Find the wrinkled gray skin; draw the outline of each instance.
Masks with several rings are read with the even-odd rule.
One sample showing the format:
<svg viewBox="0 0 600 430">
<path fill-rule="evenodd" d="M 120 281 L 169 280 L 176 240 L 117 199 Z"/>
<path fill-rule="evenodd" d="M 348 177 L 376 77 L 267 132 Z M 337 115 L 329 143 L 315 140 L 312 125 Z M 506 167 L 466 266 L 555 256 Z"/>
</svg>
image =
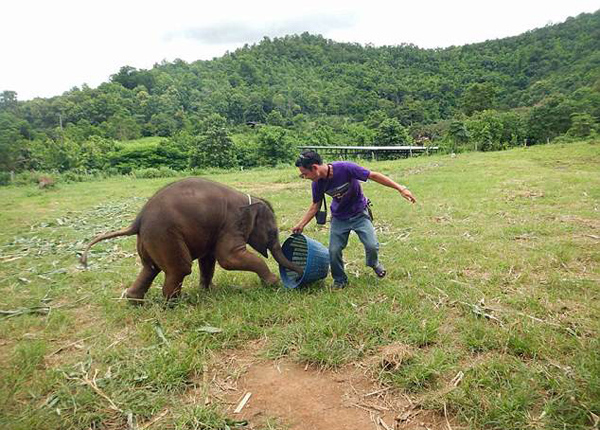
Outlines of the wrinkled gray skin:
<svg viewBox="0 0 600 430">
<path fill-rule="evenodd" d="M 161 271 L 165 271 L 165 281 L 162 294 L 168 299 L 179 295 L 184 277 L 191 273 L 193 260 L 198 260 L 201 273 L 201 285 L 207 288 L 211 285 L 216 262 L 226 270 L 254 271 L 266 284 L 276 284 L 279 278 L 270 271 L 263 260 L 246 249 L 247 243 L 266 258 L 268 249 L 279 264 L 302 275 L 302 269 L 285 258 L 281 249 L 274 212 L 268 202 L 248 195 L 216 182 L 197 178 L 189 178 L 171 184 L 158 191 L 145 205 L 130 227 L 98 236 L 90 242 L 80 260 L 85 265 L 90 247 L 100 241 L 119 236 L 137 235 L 137 248 L 143 267 L 136 280 L 126 293 L 131 300 L 142 299 L 155 278 Z"/>
</svg>

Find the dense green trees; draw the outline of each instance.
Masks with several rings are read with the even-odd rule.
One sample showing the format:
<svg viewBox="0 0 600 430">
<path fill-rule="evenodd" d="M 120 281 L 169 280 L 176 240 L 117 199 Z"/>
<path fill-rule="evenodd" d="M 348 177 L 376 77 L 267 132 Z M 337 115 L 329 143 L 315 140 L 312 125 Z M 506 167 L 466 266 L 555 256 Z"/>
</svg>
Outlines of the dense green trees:
<svg viewBox="0 0 600 430">
<path fill-rule="evenodd" d="M 295 154 L 293 142 L 288 133 L 284 128 L 277 126 L 265 126 L 260 129 L 258 139 L 258 159 L 260 164 L 275 165 L 280 162 L 290 162 Z"/>
<path fill-rule="evenodd" d="M 209 167 L 230 168 L 237 165 L 236 154 L 234 148 L 234 144 L 226 127 L 226 119 L 217 114 L 213 114 L 203 124 L 203 133 L 197 136 L 193 140 L 190 156 L 190 167 Z"/>
<path fill-rule="evenodd" d="M 476 112 L 494 108 L 497 90 L 493 84 L 488 82 L 482 83 L 477 82 L 468 86 L 461 99 L 462 110 L 469 116 Z"/>
<path fill-rule="evenodd" d="M 144 167 L 168 166 L 173 169 L 267 165 L 290 161 L 298 145 L 314 144 L 393 145 L 415 142 L 440 145 L 451 150 L 494 150 L 516 145 L 542 143 L 560 136 L 582 138 L 597 135 L 600 118 L 600 49 L 600 11 L 509 38 L 444 49 L 428 50 L 411 45 L 376 47 L 334 42 L 317 35 L 304 34 L 264 40 L 257 45 L 244 47 L 214 60 L 189 63 L 179 60 L 164 62 L 144 71 L 126 65 L 97 88 L 74 88 L 58 97 L 20 102 L 14 90 L 0 92 L 0 169 L 5 171 L 31 169 L 114 169 L 125 172 Z M 152 136 L 164 138 L 131 145 L 123 142 Z"/>
<path fill-rule="evenodd" d="M 402 126 L 396 118 L 387 118 L 379 126 L 375 138 L 376 145 L 381 146 L 407 145 L 413 142 L 410 137 L 406 128 Z"/>
</svg>

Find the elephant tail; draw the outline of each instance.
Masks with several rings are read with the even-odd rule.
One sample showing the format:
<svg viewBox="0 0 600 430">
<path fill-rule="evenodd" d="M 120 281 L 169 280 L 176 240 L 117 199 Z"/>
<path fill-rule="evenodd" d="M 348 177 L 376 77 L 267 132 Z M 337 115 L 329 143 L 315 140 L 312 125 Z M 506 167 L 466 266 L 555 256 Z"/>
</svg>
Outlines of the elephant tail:
<svg viewBox="0 0 600 430">
<path fill-rule="evenodd" d="M 90 248 L 95 244 L 101 241 L 112 238 L 122 236 L 130 236 L 139 233 L 139 223 L 137 219 L 135 222 L 128 227 L 123 229 L 99 235 L 94 238 L 87 246 L 80 258 L 81 264 L 85 267 L 87 267 L 87 255 Z"/>
</svg>

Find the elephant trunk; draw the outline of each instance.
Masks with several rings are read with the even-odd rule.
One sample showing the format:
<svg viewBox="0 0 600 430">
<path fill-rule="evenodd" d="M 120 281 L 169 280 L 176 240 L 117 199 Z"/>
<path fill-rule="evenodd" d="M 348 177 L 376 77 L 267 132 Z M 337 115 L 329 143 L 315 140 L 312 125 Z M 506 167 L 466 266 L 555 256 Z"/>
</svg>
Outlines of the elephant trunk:
<svg viewBox="0 0 600 430">
<path fill-rule="evenodd" d="M 269 248 L 270 251 L 273 257 L 280 265 L 297 273 L 301 276 L 303 275 L 303 269 L 299 266 L 286 258 L 279 243 L 277 241 L 273 246 Z"/>
</svg>

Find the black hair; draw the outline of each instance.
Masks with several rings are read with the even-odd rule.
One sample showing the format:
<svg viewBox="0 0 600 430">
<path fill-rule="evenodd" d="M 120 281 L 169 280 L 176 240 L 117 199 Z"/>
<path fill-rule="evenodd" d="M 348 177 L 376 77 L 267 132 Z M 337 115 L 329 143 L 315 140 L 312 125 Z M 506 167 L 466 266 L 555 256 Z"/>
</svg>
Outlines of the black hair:
<svg viewBox="0 0 600 430">
<path fill-rule="evenodd" d="M 312 150 L 304 150 L 300 155 L 296 161 L 295 164 L 296 167 L 304 167 L 302 168 L 310 169 L 312 165 L 319 165 L 323 164 L 322 158 L 316 151 Z"/>
</svg>

